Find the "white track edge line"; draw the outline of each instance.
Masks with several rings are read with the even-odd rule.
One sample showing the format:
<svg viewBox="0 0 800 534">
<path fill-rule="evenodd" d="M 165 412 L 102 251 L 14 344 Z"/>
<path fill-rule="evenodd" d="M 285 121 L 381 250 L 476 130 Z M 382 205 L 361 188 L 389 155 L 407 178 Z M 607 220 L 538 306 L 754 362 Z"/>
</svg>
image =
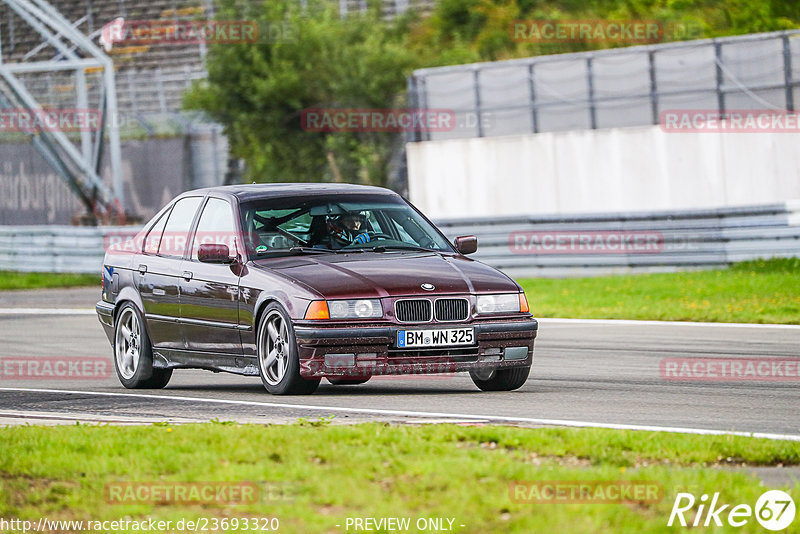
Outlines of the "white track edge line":
<svg viewBox="0 0 800 534">
<path fill-rule="evenodd" d="M 0 308 L 0 315 L 82 315 L 95 315 L 97 312 L 93 309 L 83 308 Z"/>
<path fill-rule="evenodd" d="M 332 412 L 403 416 L 410 417 L 423 417 L 444 418 L 458 420 L 482 420 L 539 424 L 543 425 L 588 428 L 598 428 L 706 435 L 726 435 L 779 440 L 800 441 L 800 435 L 756 432 L 728 431 L 708 429 L 605 423 L 564 420 L 485 415 L 430 412 L 360 408 L 338 407 L 247 401 L 227 399 L 215 399 L 179 396 L 175 395 L 153 395 L 128 393 L 103 392 L 29 388 L 8 388 L 0 387 L 0 391 L 32 392 L 47 393 L 80 394 L 93 396 L 126 397 L 174 400 L 188 402 L 215 403 L 235 405 L 298 409 Z"/>
<path fill-rule="evenodd" d="M 653 326 L 681 326 L 704 327 L 735 328 L 789 329 L 800 329 L 800 325 L 780 324 L 740 323 L 704 322 L 677 321 L 636 320 L 614 319 L 584 319 L 562 318 L 538 318 L 539 322 L 545 324 L 561 324 L 614 325 Z"/>
<path fill-rule="evenodd" d="M 647 326 L 681 326 L 704 327 L 738 328 L 787 329 L 800 329 L 800 325 L 778 324 L 743 323 L 700 322 L 678 321 L 635 320 L 615 319 L 586 319 L 564 318 L 537 318 L 540 323 L 547 324 L 557 324 L 618 325 Z M 0 308 L 0 315 L 94 315 L 96 310 L 88 308 Z"/>
</svg>

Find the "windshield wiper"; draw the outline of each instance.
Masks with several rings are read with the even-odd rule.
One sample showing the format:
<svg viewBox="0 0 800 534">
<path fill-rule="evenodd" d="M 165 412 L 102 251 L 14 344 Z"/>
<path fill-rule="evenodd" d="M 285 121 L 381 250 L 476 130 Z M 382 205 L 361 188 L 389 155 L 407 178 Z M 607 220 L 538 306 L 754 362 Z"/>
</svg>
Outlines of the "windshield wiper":
<svg viewBox="0 0 800 534">
<path fill-rule="evenodd" d="M 387 250 L 407 250 L 416 251 L 435 252 L 439 252 L 439 251 L 418 246 L 410 245 L 377 245 L 371 249 L 375 252 L 384 252 Z"/>
<path fill-rule="evenodd" d="M 336 251 L 329 249 L 317 248 L 302 246 L 294 246 L 289 249 L 289 252 L 297 254 L 308 253 L 335 253 Z"/>
</svg>

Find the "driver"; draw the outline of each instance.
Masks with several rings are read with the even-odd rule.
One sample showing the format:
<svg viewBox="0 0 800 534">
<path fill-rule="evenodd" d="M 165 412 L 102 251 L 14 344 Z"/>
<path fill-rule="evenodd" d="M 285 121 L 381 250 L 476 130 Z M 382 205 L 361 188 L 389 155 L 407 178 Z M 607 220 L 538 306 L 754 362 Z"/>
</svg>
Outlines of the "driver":
<svg viewBox="0 0 800 534">
<path fill-rule="evenodd" d="M 339 247 L 343 247 L 356 243 L 364 243 L 368 242 L 372 239 L 364 228 L 366 221 L 366 217 L 360 213 L 348 213 L 341 215 L 328 218 L 329 233 L 331 237 L 332 244 Z"/>
</svg>

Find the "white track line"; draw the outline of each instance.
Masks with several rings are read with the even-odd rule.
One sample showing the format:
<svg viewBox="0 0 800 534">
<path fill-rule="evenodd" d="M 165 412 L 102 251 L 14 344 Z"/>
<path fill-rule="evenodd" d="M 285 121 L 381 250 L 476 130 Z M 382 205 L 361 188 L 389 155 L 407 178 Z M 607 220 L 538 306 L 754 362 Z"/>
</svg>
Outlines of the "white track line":
<svg viewBox="0 0 800 534">
<path fill-rule="evenodd" d="M 613 319 L 581 319 L 559 318 L 539 318 L 538 321 L 544 325 L 551 324 L 574 324 L 620 326 L 680 326 L 703 327 L 734 328 L 788 329 L 800 330 L 800 325 L 778 324 L 735 323 L 696 322 L 682 321 L 629 320 Z"/>
<path fill-rule="evenodd" d="M 96 313 L 95 309 L 79 308 L 0 308 L 0 315 L 95 315 Z"/>
<path fill-rule="evenodd" d="M 681 326 L 704 327 L 735 328 L 784 329 L 793 329 L 800 330 L 800 325 L 774 324 L 739 323 L 692 322 L 686 321 L 625 320 L 617 319 L 581 319 L 559 318 L 537 318 L 541 324 L 570 324 L 634 326 Z M 0 308 L 0 315 L 96 315 L 96 310 L 88 308 Z"/>
<path fill-rule="evenodd" d="M 125 397 L 173 400 L 177 401 L 277 408 L 311 410 L 327 412 L 354 413 L 391 416 L 437 418 L 456 420 L 482 420 L 515 423 L 524 423 L 554 426 L 579 427 L 662 432 L 707 435 L 725 435 L 782 440 L 800 441 L 800 435 L 753 432 L 729 431 L 706 429 L 622 424 L 516 417 L 489 415 L 410 411 L 309 405 L 268 402 L 247 401 L 224 399 L 215 399 L 169 395 L 152 395 L 142 394 L 26 388 L 0 388 L 1 391 L 51 393 L 114 397 Z"/>
</svg>

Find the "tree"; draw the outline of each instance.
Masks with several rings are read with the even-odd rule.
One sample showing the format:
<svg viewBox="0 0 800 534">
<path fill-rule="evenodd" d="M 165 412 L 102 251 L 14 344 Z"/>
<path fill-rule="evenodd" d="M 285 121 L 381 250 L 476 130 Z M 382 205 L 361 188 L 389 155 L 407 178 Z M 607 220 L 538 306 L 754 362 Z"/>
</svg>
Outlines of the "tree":
<svg viewBox="0 0 800 534">
<path fill-rule="evenodd" d="M 372 132 L 313 132 L 304 130 L 301 121 L 303 110 L 315 108 L 385 108 L 405 105 L 406 77 L 418 62 L 413 51 L 404 45 L 406 32 L 402 22 L 384 22 L 376 8 L 341 19 L 332 2 L 310 3 L 304 10 L 296 0 L 271 0 L 260 5 L 258 13 L 248 4 L 243 6 L 227 0 L 217 14 L 220 20 L 257 20 L 260 31 L 259 42 L 250 44 L 220 44 L 211 46 L 208 57 L 208 79 L 197 85 L 186 95 L 186 107 L 203 110 L 225 127 L 233 154 L 247 162 L 247 181 L 344 181 L 382 185 L 386 183 L 389 162 L 399 134 Z"/>
</svg>

